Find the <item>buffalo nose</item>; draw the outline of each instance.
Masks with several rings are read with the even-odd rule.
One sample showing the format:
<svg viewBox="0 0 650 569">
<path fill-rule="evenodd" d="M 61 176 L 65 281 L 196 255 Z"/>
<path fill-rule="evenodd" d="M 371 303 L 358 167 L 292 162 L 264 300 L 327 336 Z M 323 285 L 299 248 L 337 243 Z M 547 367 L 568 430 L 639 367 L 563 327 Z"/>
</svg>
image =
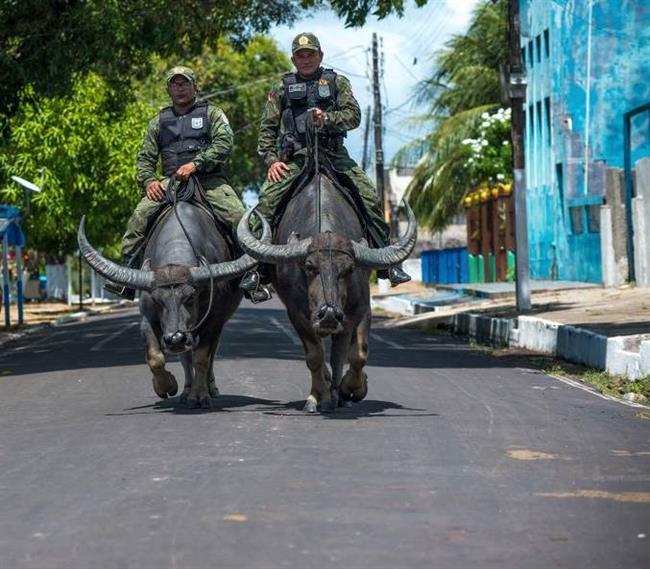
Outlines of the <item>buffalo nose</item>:
<svg viewBox="0 0 650 569">
<path fill-rule="evenodd" d="M 337 307 L 329 305 L 322 305 L 317 314 L 319 321 L 333 321 L 342 322 L 344 315 L 342 311 Z"/>
<path fill-rule="evenodd" d="M 177 331 L 173 333 L 166 333 L 164 336 L 164 342 L 169 346 L 177 347 L 185 344 L 187 338 L 186 334 L 180 331 Z"/>
</svg>

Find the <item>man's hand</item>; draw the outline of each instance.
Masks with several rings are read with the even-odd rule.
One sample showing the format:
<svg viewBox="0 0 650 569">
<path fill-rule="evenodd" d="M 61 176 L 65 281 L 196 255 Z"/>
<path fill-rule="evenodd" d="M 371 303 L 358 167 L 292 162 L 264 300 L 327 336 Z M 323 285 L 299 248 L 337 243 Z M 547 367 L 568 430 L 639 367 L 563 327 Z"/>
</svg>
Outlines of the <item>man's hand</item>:
<svg viewBox="0 0 650 569">
<path fill-rule="evenodd" d="M 324 126 L 326 113 L 322 110 L 318 108 L 311 108 L 314 125 L 318 128 L 322 128 Z"/>
<path fill-rule="evenodd" d="M 270 181 L 274 182 L 278 182 L 285 178 L 289 170 L 288 166 L 285 162 L 279 161 L 275 161 L 269 168 L 267 173 L 267 177 Z"/>
<path fill-rule="evenodd" d="M 188 180 L 190 176 L 196 172 L 196 166 L 193 161 L 183 165 L 179 167 L 175 174 L 176 178 L 182 181 Z"/>
<path fill-rule="evenodd" d="M 148 183 L 145 191 L 147 198 L 153 201 L 162 201 L 165 195 L 165 191 L 161 182 L 157 180 Z"/>
</svg>

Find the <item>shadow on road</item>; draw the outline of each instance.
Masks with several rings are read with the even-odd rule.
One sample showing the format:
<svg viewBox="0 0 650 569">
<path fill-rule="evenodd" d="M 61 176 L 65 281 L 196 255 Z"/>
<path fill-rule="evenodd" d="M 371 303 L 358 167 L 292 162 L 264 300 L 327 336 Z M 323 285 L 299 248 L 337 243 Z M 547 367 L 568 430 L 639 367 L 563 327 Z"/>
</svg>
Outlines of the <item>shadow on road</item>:
<svg viewBox="0 0 650 569">
<path fill-rule="evenodd" d="M 168 413 L 187 415 L 192 414 L 246 412 L 277 416 L 304 417 L 310 419 L 319 417 L 330 420 L 354 420 L 381 417 L 389 418 L 396 417 L 436 417 L 438 413 L 428 412 L 424 409 L 406 407 L 395 402 L 368 399 L 350 406 L 337 409 L 336 413 L 321 413 L 309 414 L 302 411 L 305 400 L 285 402 L 247 396 L 233 395 L 228 394 L 212 399 L 212 409 L 192 409 L 180 401 L 179 397 L 175 397 L 142 406 L 130 407 L 119 413 L 109 413 L 105 416 L 124 416 L 128 415 Z M 400 411 L 396 413 L 391 411 Z"/>
<path fill-rule="evenodd" d="M 141 365 L 143 372 L 149 373 L 144 360 L 144 343 L 140 336 L 137 313 L 132 312 L 125 315 L 118 315 L 69 324 L 38 333 L 13 344 L 0 353 L 0 382 L 17 376 L 83 369 L 102 369 Z M 400 369 L 439 369 L 514 367 L 477 351 L 457 337 L 425 334 L 418 330 L 371 330 L 369 367 Z M 221 361 L 249 360 L 253 361 L 261 359 L 304 362 L 303 349 L 283 309 L 273 308 L 262 309 L 241 307 L 232 319 L 227 323 L 217 355 L 216 366 Z M 176 363 L 178 358 L 171 358 L 169 363 Z"/>
</svg>

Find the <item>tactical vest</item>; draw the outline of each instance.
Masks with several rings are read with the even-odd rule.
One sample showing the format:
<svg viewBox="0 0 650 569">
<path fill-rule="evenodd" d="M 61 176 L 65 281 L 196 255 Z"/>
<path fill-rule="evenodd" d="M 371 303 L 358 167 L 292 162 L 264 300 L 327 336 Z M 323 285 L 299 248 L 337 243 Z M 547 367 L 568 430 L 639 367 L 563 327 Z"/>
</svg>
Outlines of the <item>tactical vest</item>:
<svg viewBox="0 0 650 569">
<path fill-rule="evenodd" d="M 158 139 L 161 155 L 163 173 L 166 177 L 173 175 L 180 166 L 189 162 L 200 152 L 209 146 L 211 142 L 210 125 L 208 119 L 208 104 L 200 101 L 189 113 L 180 116 L 175 114 L 173 107 L 166 107 L 159 112 L 159 132 Z"/>
<path fill-rule="evenodd" d="M 292 137 L 294 141 L 303 147 L 306 143 L 306 136 L 308 109 L 316 107 L 326 112 L 336 110 L 338 94 L 336 83 L 337 73 L 331 69 L 321 69 L 314 78 L 308 79 L 301 78 L 297 73 L 287 73 L 283 77 L 284 92 L 281 101 L 282 120 L 284 137 Z M 342 145 L 344 135 L 329 136 L 322 134 L 319 138 L 331 149 L 338 150 Z"/>
</svg>

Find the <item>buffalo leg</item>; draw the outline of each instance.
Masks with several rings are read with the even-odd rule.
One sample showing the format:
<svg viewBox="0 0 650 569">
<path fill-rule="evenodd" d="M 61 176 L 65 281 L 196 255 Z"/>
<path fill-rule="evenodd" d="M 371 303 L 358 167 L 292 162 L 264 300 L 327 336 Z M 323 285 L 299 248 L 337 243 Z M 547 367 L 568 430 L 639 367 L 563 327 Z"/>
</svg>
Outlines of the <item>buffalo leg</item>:
<svg viewBox="0 0 650 569">
<path fill-rule="evenodd" d="M 190 392 L 194 377 L 194 371 L 191 352 L 183 352 L 179 357 L 182 366 L 184 370 L 185 376 L 185 383 L 183 391 L 180 397 L 181 402 L 186 403 Z"/>
<path fill-rule="evenodd" d="M 303 344 L 306 364 L 311 373 L 312 384 L 310 393 L 303 408 L 304 412 L 314 413 L 318 410 L 318 406 L 324 406 L 324 410 L 328 410 L 331 405 L 331 395 L 330 391 L 331 377 L 325 363 L 325 356 L 323 346 L 321 340 L 314 334 L 309 320 L 294 312 L 288 310 L 288 315 Z"/>
<path fill-rule="evenodd" d="M 303 336 L 302 340 L 305 353 L 306 364 L 311 373 L 312 385 L 303 410 L 309 413 L 313 413 L 317 411 L 319 407 L 326 412 L 332 410 L 330 383 L 331 385 L 331 377 L 325 365 L 325 356 L 323 346 L 321 341 L 318 337 L 312 336 L 307 338 Z"/>
<path fill-rule="evenodd" d="M 368 389 L 367 380 L 367 375 L 363 370 L 367 362 L 369 353 L 368 346 L 368 335 L 370 327 L 370 312 L 368 312 L 359 325 L 352 339 L 349 352 L 349 368 L 342 380 L 340 391 L 342 399 L 358 402 L 365 398 Z"/>
<path fill-rule="evenodd" d="M 178 387 L 175 377 L 165 369 L 166 360 L 162 351 L 157 337 L 153 329 L 147 319 L 143 318 L 141 324 L 141 330 L 145 340 L 145 361 L 150 368 L 153 374 L 152 381 L 154 391 L 160 398 L 164 399 L 177 393 Z"/>
<path fill-rule="evenodd" d="M 332 337 L 331 353 L 330 358 L 332 373 L 331 394 L 333 406 L 339 405 L 339 393 L 343 372 L 343 367 L 345 362 L 348 357 L 354 329 L 347 325 L 342 333 Z"/>
<path fill-rule="evenodd" d="M 216 398 L 219 394 L 219 390 L 216 384 L 216 380 L 214 370 L 214 360 L 218 346 L 218 337 L 216 342 L 215 342 L 211 350 L 210 357 L 209 370 L 207 383 L 208 387 L 208 392 L 212 398 Z"/>
<path fill-rule="evenodd" d="M 211 401 L 207 384 L 207 378 L 209 373 L 210 359 L 210 347 L 205 345 L 201 345 L 192 352 L 192 362 L 194 370 L 194 377 L 188 394 L 186 400 L 188 405 L 192 407 L 211 408 Z"/>
</svg>

